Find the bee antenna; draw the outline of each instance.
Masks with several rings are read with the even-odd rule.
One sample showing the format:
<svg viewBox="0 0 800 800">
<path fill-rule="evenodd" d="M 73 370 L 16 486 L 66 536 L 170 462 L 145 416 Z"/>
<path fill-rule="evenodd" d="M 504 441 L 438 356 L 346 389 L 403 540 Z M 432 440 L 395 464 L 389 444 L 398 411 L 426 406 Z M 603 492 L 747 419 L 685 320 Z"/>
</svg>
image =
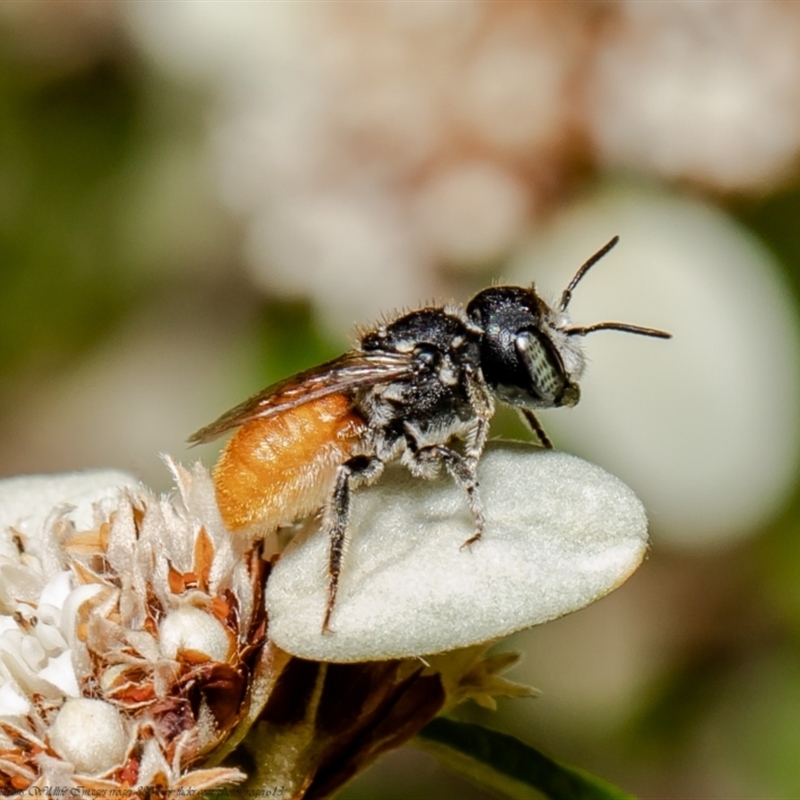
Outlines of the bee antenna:
<svg viewBox="0 0 800 800">
<path fill-rule="evenodd" d="M 588 326 L 578 327 L 571 327 L 563 329 L 566 334 L 572 336 L 584 336 L 590 333 L 600 330 L 616 330 L 644 336 L 666 339 L 672 338 L 672 334 L 662 330 L 634 325 L 625 323 L 611 322 L 600 322 Z"/>
<path fill-rule="evenodd" d="M 619 235 L 613 237 L 610 241 L 592 256 L 581 266 L 562 294 L 559 306 L 560 311 L 565 311 L 572 297 L 572 293 L 577 285 L 591 268 L 607 254 L 610 250 L 614 248 L 619 241 Z"/>
</svg>

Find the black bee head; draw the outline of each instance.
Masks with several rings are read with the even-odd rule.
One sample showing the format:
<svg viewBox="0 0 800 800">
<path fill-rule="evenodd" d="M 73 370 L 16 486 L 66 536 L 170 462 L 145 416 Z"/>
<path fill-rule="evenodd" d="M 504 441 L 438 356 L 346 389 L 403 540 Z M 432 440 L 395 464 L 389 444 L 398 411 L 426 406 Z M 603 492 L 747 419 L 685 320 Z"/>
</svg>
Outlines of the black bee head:
<svg viewBox="0 0 800 800">
<path fill-rule="evenodd" d="M 486 381 L 498 398 L 512 405 L 534 409 L 577 404 L 579 397 L 578 380 L 583 370 L 584 362 L 579 346 L 560 329 L 558 316 L 532 288 L 504 286 L 488 288 L 476 295 L 467 306 L 467 313 L 471 321 L 480 328 L 481 369 Z"/>
<path fill-rule="evenodd" d="M 559 304 L 550 305 L 540 297 L 533 286 L 529 288 L 510 286 L 491 287 L 477 294 L 467 306 L 467 315 L 480 330 L 481 368 L 485 379 L 499 399 L 510 404 L 531 409 L 575 405 L 580 397 L 578 382 L 586 365 L 579 339 L 590 333 L 601 330 L 614 330 L 660 338 L 670 338 L 670 334 L 661 330 L 617 322 L 601 322 L 586 326 L 571 326 L 567 310 L 574 289 L 591 268 L 617 244 L 619 237 L 615 237 L 582 265 L 562 294 Z"/>
</svg>

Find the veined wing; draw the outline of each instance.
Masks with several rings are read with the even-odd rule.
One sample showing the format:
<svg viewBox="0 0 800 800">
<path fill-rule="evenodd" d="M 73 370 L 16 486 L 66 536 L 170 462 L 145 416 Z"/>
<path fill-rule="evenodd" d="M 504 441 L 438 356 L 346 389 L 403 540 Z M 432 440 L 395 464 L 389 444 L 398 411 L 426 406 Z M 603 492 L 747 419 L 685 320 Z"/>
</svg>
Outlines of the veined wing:
<svg viewBox="0 0 800 800">
<path fill-rule="evenodd" d="M 347 393 L 359 388 L 389 382 L 409 374 L 413 360 L 411 354 L 350 351 L 338 358 L 297 374 L 268 387 L 224 414 L 214 422 L 194 433 L 188 440 L 192 444 L 206 443 L 217 438 L 227 431 L 256 419 L 267 418 L 304 404 L 332 394 Z"/>
</svg>

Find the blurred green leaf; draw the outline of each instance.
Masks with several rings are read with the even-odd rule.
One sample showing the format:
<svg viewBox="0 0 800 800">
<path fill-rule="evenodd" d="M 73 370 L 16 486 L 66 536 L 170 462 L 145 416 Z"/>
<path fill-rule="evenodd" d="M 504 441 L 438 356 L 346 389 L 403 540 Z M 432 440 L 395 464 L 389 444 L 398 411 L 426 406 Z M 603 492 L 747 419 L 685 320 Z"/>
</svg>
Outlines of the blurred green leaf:
<svg viewBox="0 0 800 800">
<path fill-rule="evenodd" d="M 0 55 L 0 204 L 0 380 L 24 365 L 60 365 L 102 337 L 147 290 L 142 281 L 124 268 L 116 234 L 123 209 L 117 199 L 121 171 L 142 140 L 139 80 L 123 55 L 113 55 L 70 70 L 21 65 Z"/>
<path fill-rule="evenodd" d="M 262 360 L 263 382 L 271 383 L 329 360 L 343 352 L 321 334 L 316 324 L 312 307 L 307 301 L 299 300 L 267 299 L 262 306 L 258 324 L 259 328 L 258 338 L 262 345 Z"/>
<path fill-rule="evenodd" d="M 437 718 L 424 728 L 412 743 L 435 756 L 444 766 L 469 777 L 509 797 L 522 800 L 544 796 L 553 800 L 630 800 L 631 796 L 603 780 L 579 769 L 559 764 L 517 738 L 476 724 L 459 722 L 444 718 Z"/>
<path fill-rule="evenodd" d="M 751 229 L 772 251 L 780 261 L 793 285 L 796 295 L 800 288 L 800 228 L 797 224 L 797 220 L 800 215 L 800 189 L 796 186 L 761 199 L 757 202 L 741 203 L 732 210 L 739 220 Z"/>
</svg>

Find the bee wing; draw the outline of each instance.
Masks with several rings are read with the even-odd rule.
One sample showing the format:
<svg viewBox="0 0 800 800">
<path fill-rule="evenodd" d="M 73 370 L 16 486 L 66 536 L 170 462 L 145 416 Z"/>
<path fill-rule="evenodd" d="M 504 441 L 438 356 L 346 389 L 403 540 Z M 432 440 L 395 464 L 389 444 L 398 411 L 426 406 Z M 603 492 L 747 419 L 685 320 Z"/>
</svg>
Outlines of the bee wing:
<svg viewBox="0 0 800 800">
<path fill-rule="evenodd" d="M 194 433 L 187 441 L 193 444 L 206 443 L 217 438 L 227 431 L 259 418 L 266 418 L 332 394 L 346 393 L 359 388 L 392 381 L 409 374 L 413 362 L 410 354 L 386 353 L 366 353 L 358 351 L 351 351 L 338 358 L 297 374 L 270 386 L 227 412 L 214 422 Z"/>
</svg>

